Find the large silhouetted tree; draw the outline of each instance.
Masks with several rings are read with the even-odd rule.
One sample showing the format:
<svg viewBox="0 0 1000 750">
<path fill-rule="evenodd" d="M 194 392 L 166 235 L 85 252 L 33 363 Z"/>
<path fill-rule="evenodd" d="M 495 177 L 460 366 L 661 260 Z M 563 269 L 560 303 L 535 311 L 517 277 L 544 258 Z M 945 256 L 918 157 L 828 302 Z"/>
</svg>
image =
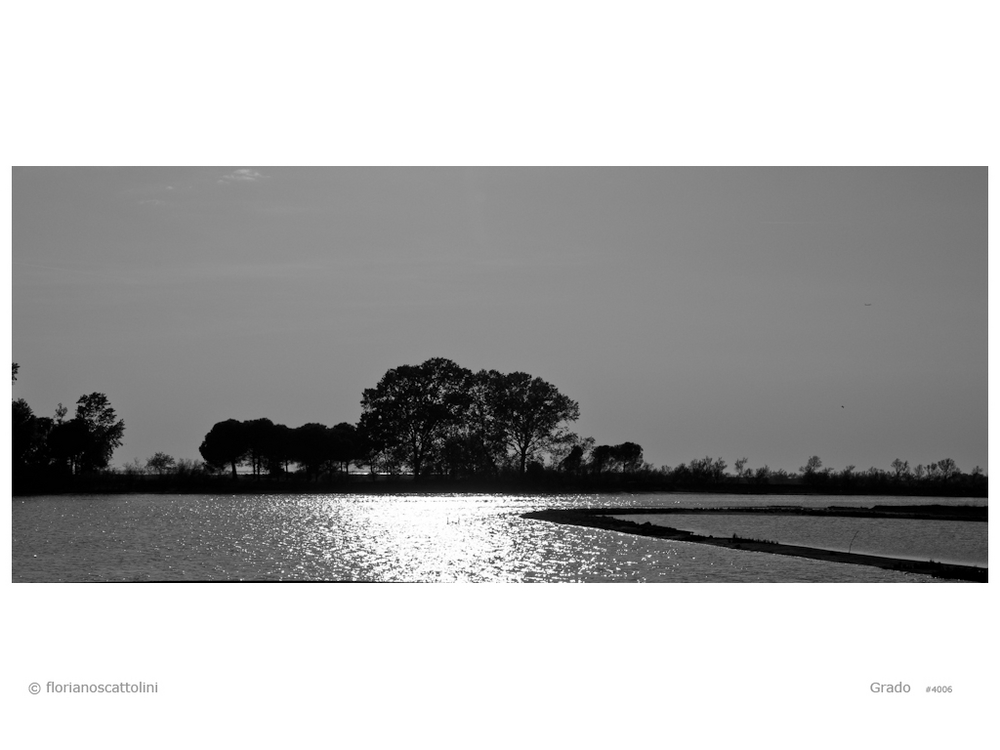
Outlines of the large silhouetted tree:
<svg viewBox="0 0 1000 750">
<path fill-rule="evenodd" d="M 115 449 L 121 446 L 124 430 L 124 422 L 118 418 L 106 395 L 102 393 L 95 392 L 78 398 L 75 418 L 70 422 L 76 422 L 80 425 L 77 429 L 85 434 L 83 449 L 80 453 L 77 462 L 78 469 L 85 471 L 107 468 Z"/>
<path fill-rule="evenodd" d="M 506 436 L 497 416 L 497 406 L 503 393 L 504 375 L 496 370 L 481 370 L 474 375 L 469 384 L 468 393 L 470 398 L 465 420 L 450 442 L 452 456 L 461 456 L 460 473 L 493 476 L 506 467 L 509 462 Z"/>
<path fill-rule="evenodd" d="M 251 464 L 252 473 L 257 476 L 266 470 L 275 473 L 282 460 L 281 434 L 277 425 L 267 418 L 254 419 L 241 422 L 248 452 L 247 457 Z"/>
<path fill-rule="evenodd" d="M 362 460 L 366 453 L 362 438 L 355 425 L 343 421 L 328 430 L 328 459 L 338 471 L 348 472 L 351 463 Z"/>
<path fill-rule="evenodd" d="M 538 377 L 533 377 L 521 371 L 504 375 L 497 373 L 495 386 L 490 394 L 492 415 L 497 430 L 516 457 L 520 473 L 525 474 L 528 461 L 557 440 L 565 436 L 567 423 L 579 419 L 579 407 L 576 402 L 559 392 L 556 387 Z"/>
<path fill-rule="evenodd" d="M 42 468 L 48 461 L 48 440 L 52 427 L 52 419 L 36 417 L 25 399 L 18 399 L 12 402 L 12 463 L 15 469 Z"/>
<path fill-rule="evenodd" d="M 234 419 L 230 419 L 215 424 L 206 435 L 199 448 L 199 452 L 208 465 L 216 470 L 230 466 L 234 479 L 237 475 L 237 465 L 245 460 L 249 451 L 249 444 L 247 438 L 247 433 L 240 421 Z"/>
<path fill-rule="evenodd" d="M 618 462 L 621 467 L 622 471 L 631 472 L 636 471 L 642 467 L 643 459 L 643 451 L 641 446 L 633 442 L 625 442 L 613 447 L 613 457 Z"/>
<path fill-rule="evenodd" d="M 293 458 L 305 471 L 308 478 L 315 478 L 319 475 L 324 464 L 331 460 L 333 452 L 331 430 L 327 427 L 319 423 L 308 423 L 294 429 L 292 439 L 293 450 L 292 454 Z"/>
<path fill-rule="evenodd" d="M 575 445 L 563 459 L 560 464 L 562 470 L 572 474 L 576 474 L 580 472 L 583 463 L 584 451 L 582 445 Z"/>
<path fill-rule="evenodd" d="M 375 388 L 365 390 L 361 404 L 362 412 L 359 428 L 375 449 L 386 454 L 389 461 L 407 464 L 415 478 L 420 478 L 426 468 L 443 449 L 445 440 L 456 426 L 462 422 L 470 400 L 468 389 L 472 374 L 446 358 L 432 358 L 419 365 L 406 365 L 388 370 Z"/>
<path fill-rule="evenodd" d="M 591 467 L 593 472 L 599 474 L 610 468 L 613 461 L 614 447 L 609 445 L 603 444 L 595 446 L 591 453 Z"/>
<path fill-rule="evenodd" d="M 264 465 L 270 475 L 287 473 L 289 462 L 294 459 L 293 433 L 292 429 L 283 424 L 272 424 L 266 431 L 266 436 L 264 456 Z"/>
<path fill-rule="evenodd" d="M 80 473 L 90 466 L 86 455 L 93 452 L 91 436 L 85 422 L 77 418 L 66 421 L 59 421 L 54 424 L 48 440 L 48 447 L 57 472 L 75 475 Z"/>
<path fill-rule="evenodd" d="M 51 418 L 37 417 L 27 402 L 20 398 L 12 401 L 11 464 L 15 474 L 24 476 L 26 472 L 43 472 L 49 468 L 52 459 L 50 441 L 54 424 Z M 19 366 L 16 362 L 12 364 L 12 383 L 17 381 Z"/>
</svg>

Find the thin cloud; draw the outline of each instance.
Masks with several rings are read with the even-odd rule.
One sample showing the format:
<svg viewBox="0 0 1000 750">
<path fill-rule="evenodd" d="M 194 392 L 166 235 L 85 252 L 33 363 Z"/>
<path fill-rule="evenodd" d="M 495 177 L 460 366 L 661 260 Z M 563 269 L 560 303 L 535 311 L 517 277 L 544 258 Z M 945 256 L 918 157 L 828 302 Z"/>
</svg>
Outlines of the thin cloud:
<svg viewBox="0 0 1000 750">
<path fill-rule="evenodd" d="M 219 181 L 220 184 L 239 182 L 255 182 L 266 178 L 266 176 L 254 169 L 245 168 L 235 170 L 231 173 L 222 177 Z"/>
</svg>

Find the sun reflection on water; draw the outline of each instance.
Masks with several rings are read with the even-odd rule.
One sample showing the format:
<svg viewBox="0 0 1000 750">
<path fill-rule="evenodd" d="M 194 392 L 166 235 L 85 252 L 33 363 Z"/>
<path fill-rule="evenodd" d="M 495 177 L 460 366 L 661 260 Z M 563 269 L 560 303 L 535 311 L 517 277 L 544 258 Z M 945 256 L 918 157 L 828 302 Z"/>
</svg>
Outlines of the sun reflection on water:
<svg viewBox="0 0 1000 750">
<path fill-rule="evenodd" d="M 678 503 L 678 496 L 358 495 L 300 495 L 47 497 L 15 502 L 13 516 L 13 580 L 299 580 L 476 582 L 541 581 L 701 581 L 916 580 L 895 572 L 694 545 L 521 518 L 529 510 L 599 504 L 609 508 Z"/>
</svg>

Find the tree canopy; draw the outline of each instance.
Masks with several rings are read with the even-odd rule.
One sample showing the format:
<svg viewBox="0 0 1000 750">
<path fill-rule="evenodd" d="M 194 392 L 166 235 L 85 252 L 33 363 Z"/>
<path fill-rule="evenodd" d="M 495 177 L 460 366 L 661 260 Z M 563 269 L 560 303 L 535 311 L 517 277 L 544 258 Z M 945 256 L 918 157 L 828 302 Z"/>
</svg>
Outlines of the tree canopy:
<svg viewBox="0 0 1000 750">
<path fill-rule="evenodd" d="M 49 473 L 56 475 L 74 475 L 93 472 L 107 467 L 116 448 L 121 447 L 125 428 L 123 420 L 119 419 L 105 394 L 96 392 L 78 398 L 75 416 L 68 421 L 64 418 L 69 411 L 60 403 L 53 418 L 37 417 L 24 399 L 14 400 L 12 406 L 12 453 L 14 467 L 18 472 Z"/>
<path fill-rule="evenodd" d="M 81 466 L 84 470 L 93 470 L 107 467 L 115 449 L 121 446 L 124 432 L 124 422 L 118 418 L 105 394 L 95 392 L 81 397 L 77 402 L 76 415 L 73 421 L 81 424 L 85 435 Z"/>
<path fill-rule="evenodd" d="M 235 479 L 238 466 L 248 463 L 254 476 L 287 474 L 289 463 L 296 463 L 312 478 L 324 471 L 345 471 L 350 462 L 360 459 L 364 451 L 353 425 L 341 423 L 331 428 L 318 423 L 309 423 L 293 429 L 265 418 L 242 421 L 231 419 L 216 423 L 206 435 L 199 450 L 207 465 L 214 470 L 229 469 Z"/>
<path fill-rule="evenodd" d="M 416 477 L 420 476 L 429 462 L 440 458 L 446 439 L 455 434 L 462 424 L 471 402 L 469 391 L 472 377 L 469 371 L 444 358 L 432 358 L 419 365 L 406 365 L 388 370 L 375 388 L 365 390 L 361 401 L 362 413 L 359 427 L 377 454 L 391 466 L 406 464 Z"/>
<path fill-rule="evenodd" d="M 163 452 L 157 452 L 146 460 L 146 467 L 150 470 L 156 472 L 157 475 L 162 475 L 171 471 L 176 467 L 176 460 L 171 456 Z"/>
<path fill-rule="evenodd" d="M 528 463 L 570 436 L 565 425 L 579 417 L 579 404 L 560 393 L 551 383 L 522 372 L 504 374 L 494 370 L 483 370 L 475 374 L 447 359 L 433 358 L 420 365 L 406 365 L 389 370 L 375 388 L 364 390 L 359 428 L 388 466 L 407 466 L 417 478 L 430 467 L 447 474 L 494 473 L 512 462 L 520 474 L 525 474 Z"/>
<path fill-rule="evenodd" d="M 215 424 L 207 434 L 199 447 L 199 451 L 208 466 L 216 469 L 230 467 L 234 478 L 237 474 L 237 465 L 243 461 L 249 450 L 248 441 L 241 422 L 234 419 L 229 419 Z"/>
<path fill-rule="evenodd" d="M 495 374 L 495 387 L 490 390 L 491 399 L 488 405 L 500 434 L 504 437 L 507 447 L 515 454 L 521 475 L 525 473 L 527 462 L 537 457 L 538 453 L 569 435 L 566 424 L 579 418 L 579 407 L 577 403 L 558 391 L 556 387 L 538 377 L 534 377 L 522 372 L 515 372 L 507 375 Z"/>
</svg>

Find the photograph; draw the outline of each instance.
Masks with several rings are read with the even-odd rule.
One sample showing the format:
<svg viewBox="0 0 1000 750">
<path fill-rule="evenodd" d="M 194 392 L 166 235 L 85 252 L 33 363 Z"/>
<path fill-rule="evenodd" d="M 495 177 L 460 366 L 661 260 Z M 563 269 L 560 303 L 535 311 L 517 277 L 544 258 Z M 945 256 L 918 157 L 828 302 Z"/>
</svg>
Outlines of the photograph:
<svg viewBox="0 0 1000 750">
<path fill-rule="evenodd" d="M 4 521 L 7 740 L 17 747 L 190 748 L 716 748 L 934 750 L 995 745 L 995 601 L 988 577 L 991 367 L 990 167 L 996 160 L 993 26 L 986 3 L 566 3 L 285 3 L 71 4 L 13 5 L 6 15 L 7 305 L 12 409 L 4 418 L 0 487 L 12 506 Z"/>
<path fill-rule="evenodd" d="M 987 181 L 985 168 L 406 168 L 15 168 L 13 172 L 13 581 L 691 582 L 987 582 Z"/>
</svg>

